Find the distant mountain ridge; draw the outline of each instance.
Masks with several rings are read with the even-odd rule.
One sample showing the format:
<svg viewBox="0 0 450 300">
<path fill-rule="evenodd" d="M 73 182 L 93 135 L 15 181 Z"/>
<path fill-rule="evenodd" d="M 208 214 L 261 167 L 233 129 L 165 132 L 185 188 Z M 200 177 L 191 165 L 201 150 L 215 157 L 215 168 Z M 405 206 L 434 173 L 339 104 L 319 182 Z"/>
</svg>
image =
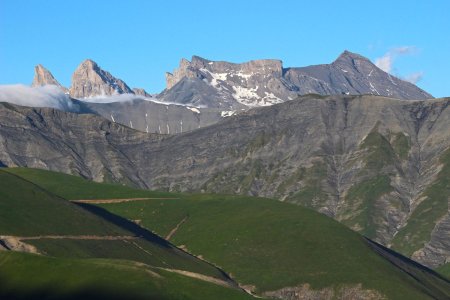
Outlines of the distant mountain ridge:
<svg viewBox="0 0 450 300">
<path fill-rule="evenodd" d="M 193 105 L 201 105 L 209 107 L 219 107 L 229 109 L 238 109 L 244 107 L 266 106 L 291 100 L 298 95 L 312 94 L 327 95 L 354 95 L 367 94 L 412 100 L 420 100 L 434 98 L 430 94 L 410 83 L 402 80 L 381 70 L 368 59 L 362 56 L 345 50 L 333 63 L 297 68 L 283 68 L 281 60 L 256 60 L 238 64 L 220 61 L 210 61 L 194 55 L 190 62 L 185 59 L 181 59 L 179 68 L 175 69 L 173 73 L 166 73 L 166 82 L 167 88 L 159 96 L 162 100 Z"/>
<path fill-rule="evenodd" d="M 284 68 L 281 60 L 273 59 L 254 60 L 242 63 L 233 63 L 222 61 L 212 61 L 194 55 L 191 60 L 182 59 L 178 68 L 171 73 L 166 72 L 166 89 L 156 96 L 161 101 L 184 104 L 198 107 L 219 108 L 223 110 L 233 110 L 246 109 L 257 106 L 266 106 L 287 101 L 306 94 L 335 95 L 343 94 L 350 95 L 368 94 L 401 99 L 416 100 L 430 99 L 434 97 L 411 83 L 400 79 L 380 69 L 368 59 L 360 55 L 345 50 L 332 64 L 326 64 L 303 67 L 292 67 Z M 36 66 L 33 86 L 50 84 L 58 86 L 65 92 L 69 91 L 70 96 L 77 99 L 97 97 L 104 97 L 120 94 L 133 94 L 139 97 L 152 97 L 142 88 L 131 88 L 122 80 L 115 77 L 110 73 L 100 68 L 96 62 L 88 59 L 80 64 L 73 74 L 71 87 L 67 89 L 60 84 L 47 69 L 40 65 Z"/>
<path fill-rule="evenodd" d="M 131 89 L 123 80 L 115 77 L 110 73 L 102 69 L 97 63 L 90 59 L 86 59 L 77 67 L 72 76 L 72 80 L 70 88 L 67 88 L 61 85 L 54 77 L 51 72 L 41 65 L 40 64 L 35 67 L 35 73 L 32 86 L 55 85 L 59 87 L 63 92 L 68 93 L 72 98 L 81 99 L 97 97 L 104 97 L 122 94 L 134 94 L 143 97 L 152 97 L 143 88 L 135 88 Z"/>
</svg>

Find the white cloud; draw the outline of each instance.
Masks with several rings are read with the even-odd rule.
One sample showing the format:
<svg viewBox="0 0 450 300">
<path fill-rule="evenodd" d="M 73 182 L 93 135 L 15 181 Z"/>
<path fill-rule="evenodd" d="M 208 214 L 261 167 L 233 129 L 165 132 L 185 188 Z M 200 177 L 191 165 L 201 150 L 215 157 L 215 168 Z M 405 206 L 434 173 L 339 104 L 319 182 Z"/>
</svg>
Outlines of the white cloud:
<svg viewBox="0 0 450 300">
<path fill-rule="evenodd" d="M 410 54 L 416 52 L 417 48 L 413 46 L 403 46 L 401 47 L 397 47 L 390 50 L 384 55 L 381 57 L 376 59 L 375 61 L 375 65 L 384 71 L 390 74 L 393 68 L 393 64 L 397 57 L 403 55 Z"/>
<path fill-rule="evenodd" d="M 18 105 L 33 107 L 47 107 L 59 109 L 65 111 L 77 112 L 79 108 L 72 100 L 69 95 L 65 94 L 61 89 L 53 85 L 48 85 L 36 87 L 32 87 L 21 84 L 17 84 L 13 85 L 0 85 L 0 102 L 7 102 Z M 139 95 L 129 94 L 118 94 L 118 95 L 95 97 L 79 99 L 81 101 L 95 103 L 101 103 L 124 102 L 139 99 L 166 105 L 175 105 L 191 107 L 194 106 L 190 105 L 162 101 L 154 97 L 144 97 Z M 195 106 L 198 108 L 202 108 L 202 106 Z"/>
<path fill-rule="evenodd" d="M 132 101 L 130 100 L 141 99 L 145 100 L 150 99 L 139 95 L 131 94 L 116 94 L 118 95 L 104 96 L 100 96 L 85 98 L 83 98 L 77 99 L 85 102 L 96 103 L 104 103 L 121 102 Z"/>
<path fill-rule="evenodd" d="M 13 85 L 0 85 L 0 102 L 7 102 L 23 106 L 38 107 L 48 107 L 55 108 L 66 111 L 77 111 L 78 107 L 73 103 L 69 96 L 64 93 L 61 89 L 53 85 L 49 85 L 37 87 L 32 87 L 21 84 L 17 84 Z"/>
<path fill-rule="evenodd" d="M 423 72 L 416 72 L 411 74 L 410 74 L 403 78 L 404 80 L 412 83 L 415 84 L 420 81 L 423 77 Z"/>
<path fill-rule="evenodd" d="M 386 54 L 379 58 L 375 59 L 375 65 L 384 71 L 388 73 L 393 73 L 394 67 L 394 63 L 397 58 L 402 55 L 414 54 L 417 50 L 417 48 L 413 46 L 404 46 L 395 48 L 389 50 Z M 398 76 L 404 80 L 415 84 L 423 78 L 424 73 L 421 71 L 415 72 L 403 77 Z"/>
</svg>

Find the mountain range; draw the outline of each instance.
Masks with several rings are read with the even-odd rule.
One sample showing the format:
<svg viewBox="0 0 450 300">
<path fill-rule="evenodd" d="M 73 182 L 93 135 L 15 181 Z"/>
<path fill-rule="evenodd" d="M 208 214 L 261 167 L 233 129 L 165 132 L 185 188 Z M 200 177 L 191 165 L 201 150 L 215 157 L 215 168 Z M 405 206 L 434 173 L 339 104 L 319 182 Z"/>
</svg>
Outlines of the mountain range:
<svg viewBox="0 0 450 300">
<path fill-rule="evenodd" d="M 313 66 L 284 68 L 282 61 L 273 59 L 255 60 L 239 64 L 220 61 L 211 61 L 194 55 L 191 61 L 182 59 L 178 68 L 171 73 L 166 73 L 166 89 L 155 97 L 162 101 L 176 103 L 187 104 L 198 107 L 217 107 L 228 110 L 270 105 L 287 101 L 293 99 L 299 95 L 311 94 L 328 95 L 350 95 L 369 94 L 402 99 L 413 99 L 417 100 L 434 98 L 431 95 L 414 85 L 381 70 L 368 59 L 362 56 L 345 50 L 333 63 Z M 41 65 L 37 65 L 35 69 L 35 75 L 32 86 L 55 85 L 69 93 L 72 98 L 81 99 L 96 97 L 103 97 L 119 94 L 133 94 L 138 96 L 151 97 L 144 89 L 138 88 L 131 89 L 124 81 L 115 77 L 108 72 L 100 68 L 94 61 L 87 59 L 80 64 L 72 75 L 72 84 L 70 88 L 63 87 L 53 76 L 50 72 Z"/>
<path fill-rule="evenodd" d="M 266 203 L 260 197 L 277 199 L 284 204 L 306 207 L 336 220 L 363 236 L 371 249 L 394 264 L 411 267 L 403 258 L 398 261 L 394 250 L 429 268 L 447 268 L 450 258 L 450 98 L 435 98 L 415 85 L 383 71 L 365 57 L 345 50 L 333 63 L 303 67 L 285 68 L 280 60 L 268 59 L 237 63 L 208 60 L 194 55 L 190 61 L 182 59 L 177 69 L 166 75 L 166 88 L 159 94 L 151 95 L 143 89 L 130 87 L 89 59 L 81 63 L 73 74 L 71 87 L 63 87 L 43 65 L 36 66 L 32 87 L 55 85 L 71 104 L 67 110 L 42 107 L 25 107 L 6 102 L 0 104 L 0 167 L 23 167 L 50 170 L 79 176 L 91 180 L 165 192 L 192 193 L 199 198 L 211 194 L 251 196 L 251 210 L 258 210 L 254 202 Z M 182 214 L 164 206 L 166 199 L 151 209 L 150 217 L 132 207 L 112 207 L 114 212 L 138 223 L 143 219 L 148 229 L 171 237 L 164 224 L 170 214 L 177 229 L 198 212 L 188 207 Z M 262 285 L 243 289 L 251 292 L 266 287 L 262 295 L 288 299 L 298 299 L 299 287 L 265 285 L 264 280 L 254 279 Z M 196 244 L 191 234 L 207 234 L 193 226 L 179 242 L 178 247 L 196 247 L 200 256 L 215 248 L 201 240 Z M 248 279 L 239 267 L 248 261 L 231 262 L 212 252 L 213 258 Z M 209 216 L 201 215 L 201 223 L 208 224 Z M 208 211 L 213 206 L 206 204 L 200 211 Z M 228 211 L 227 203 L 219 210 Z M 372 299 L 383 299 L 377 293 Z"/>
<path fill-rule="evenodd" d="M 72 76 L 72 84 L 70 88 L 63 87 L 43 65 L 36 66 L 35 75 L 32 86 L 54 85 L 73 98 L 80 113 L 92 113 L 141 131 L 165 134 L 180 133 L 211 125 L 226 117 L 240 113 L 252 107 L 265 106 L 288 101 L 305 94 L 334 95 L 372 94 L 402 99 L 432 99 L 432 96 L 411 83 L 399 79 L 381 70 L 365 57 L 345 50 L 333 63 L 299 68 L 283 68 L 281 60 L 255 60 L 240 64 L 218 61 L 210 61 L 194 55 L 191 61 L 184 59 L 180 60 L 180 67 L 171 73 L 166 73 L 167 88 L 158 95 L 150 95 L 144 89 L 136 88 L 131 89 L 123 80 L 117 78 L 99 67 L 97 63 L 89 59 L 82 62 Z M 128 94 L 127 102 L 115 97 L 105 101 L 109 96 Z"/>
</svg>

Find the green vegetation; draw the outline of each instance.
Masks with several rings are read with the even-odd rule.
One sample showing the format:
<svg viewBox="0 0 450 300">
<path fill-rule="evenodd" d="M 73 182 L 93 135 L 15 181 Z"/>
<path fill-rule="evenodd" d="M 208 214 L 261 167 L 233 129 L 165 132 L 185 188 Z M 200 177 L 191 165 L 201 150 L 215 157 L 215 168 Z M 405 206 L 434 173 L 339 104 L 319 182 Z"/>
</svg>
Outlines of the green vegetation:
<svg viewBox="0 0 450 300">
<path fill-rule="evenodd" d="M 426 198 L 419 204 L 412 214 L 408 222 L 399 232 L 395 237 L 393 241 L 393 248 L 407 255 L 411 255 L 416 251 L 423 247 L 424 243 L 430 239 L 430 235 L 437 222 L 448 212 L 448 200 L 450 196 L 450 149 L 444 153 L 440 160 L 443 165 L 442 169 L 439 173 L 437 179 L 432 185 L 427 188 L 423 194 Z"/>
<path fill-rule="evenodd" d="M 159 267 L 182 270 L 203 274 L 225 280 L 227 280 L 220 271 L 187 254 L 168 246 L 165 247 L 156 243 L 150 242 L 143 239 L 129 240 L 83 240 L 65 239 L 61 240 L 47 239 L 34 240 L 26 241 L 27 243 L 35 246 L 41 251 L 50 256 L 68 258 L 106 258 L 130 260 L 147 264 L 155 267 Z"/>
<path fill-rule="evenodd" d="M 376 131 L 371 131 L 364 140 L 360 147 L 365 148 L 370 150 L 369 154 L 366 158 L 366 167 L 371 170 L 380 171 L 383 167 L 391 165 L 395 165 L 396 161 L 396 154 L 394 150 L 389 142 L 383 135 Z"/>
<path fill-rule="evenodd" d="M 326 177 L 327 172 L 326 165 L 322 162 L 314 162 L 313 166 L 309 168 L 300 168 L 291 176 L 278 187 L 278 192 L 284 192 L 289 187 L 294 186 L 298 186 L 301 181 L 303 188 L 299 192 L 290 194 L 286 199 L 286 201 L 303 205 L 304 206 L 312 208 L 316 208 L 318 203 L 328 200 L 328 196 L 322 189 L 322 182 Z"/>
<path fill-rule="evenodd" d="M 0 235 L 30 236 L 37 235 L 74 235 L 81 234 L 104 235 L 125 235 L 127 231 L 119 227 L 105 221 L 69 202 L 52 194 L 41 188 L 15 175 L 5 172 L 3 168 L 0 172 Z M 53 172 L 53 177 L 58 178 L 57 177 Z"/>
<path fill-rule="evenodd" d="M 437 271 L 444 276 L 445 276 L 450 279 L 450 263 L 446 263 L 448 264 L 443 265 L 438 268 L 437 268 L 436 272 Z"/>
<path fill-rule="evenodd" d="M 170 241 L 211 262 L 227 271 L 241 284 L 252 287 L 259 293 L 309 283 L 313 289 L 330 288 L 339 289 L 343 287 L 361 284 L 363 289 L 376 291 L 391 299 L 425 299 L 450 297 L 450 284 L 429 272 L 381 248 L 376 252 L 363 237 L 330 218 L 306 208 L 273 200 L 251 197 L 201 194 L 197 195 L 163 193 L 168 198 L 103 204 L 99 204 L 97 211 L 91 206 L 85 206 L 97 214 L 88 212 L 107 224 L 111 224 L 134 234 L 138 232 L 130 224 L 115 215 L 121 216 L 129 220 L 139 220 L 139 224 L 163 237 L 170 235 Z M 155 246 L 151 239 L 115 240 L 54 240 L 44 239 L 26 241 L 49 255 L 59 256 L 58 259 L 43 257 L 42 266 L 36 265 L 31 261 L 24 261 L 23 268 L 15 261 L 10 261 L 9 267 L 3 267 L 4 256 L 0 255 L 0 278 L 16 278 L 13 282 L 5 281 L 9 287 L 0 291 L 10 291 L 22 285 L 28 289 L 39 290 L 49 286 L 54 287 L 59 286 L 59 280 L 69 282 L 54 293 L 75 295 L 81 287 L 90 288 L 89 281 L 71 284 L 70 274 L 78 274 L 79 279 L 93 280 L 105 272 L 112 276 L 120 276 L 110 268 L 127 266 L 145 275 L 154 272 L 164 279 L 152 275 L 152 283 L 146 282 L 149 298 L 167 299 L 211 299 L 244 299 L 248 296 L 236 290 L 222 288 L 216 285 L 198 286 L 206 283 L 162 271 L 156 267 L 186 270 L 219 278 L 224 275 L 217 269 L 160 241 Z M 48 192 L 27 181 L 22 181 L 62 202 L 66 200 L 53 196 L 53 192 L 75 196 L 75 190 L 62 189 L 59 185 L 52 185 L 51 181 L 62 182 L 61 174 L 44 171 L 42 178 L 37 170 L 15 169 L 14 172 L 22 172 L 35 183 L 43 182 Z M 368 194 L 379 194 L 389 186 L 388 178 L 381 177 L 364 188 L 355 188 L 351 195 L 356 199 L 373 197 Z M 99 199 L 118 198 L 101 187 L 97 189 L 98 184 L 76 179 L 73 184 L 91 189 L 91 196 Z M 111 285 L 112 282 L 131 280 L 137 286 L 132 289 L 141 295 L 139 276 L 120 271 L 126 279 L 116 277 L 104 283 L 100 282 L 99 287 Z M 60 264 L 72 263 L 77 266 L 61 268 L 70 269 L 67 275 L 56 276 L 63 271 L 51 270 Z M 9 193 L 14 192 L 14 182 L 1 187 Z M 42 272 L 42 281 L 33 278 L 28 272 Z M 104 270 L 97 266 L 98 262 L 111 264 Z M 69 186 L 73 176 L 63 175 L 65 181 Z M 320 179 L 321 169 L 317 168 L 312 175 Z M 385 257 L 400 261 L 399 265 L 389 261 Z M 127 259 L 135 262 L 118 261 L 114 259 Z M 118 291 L 123 288 L 119 283 L 114 291 Z M 118 217 L 124 225 L 114 222 Z M 16 179 L 11 173 L 0 172 Z M 129 286 L 124 286 L 123 290 L 128 292 Z M 136 195 L 146 191 L 134 191 Z M 123 193 L 124 198 L 133 198 Z M 165 291 L 160 298 L 159 291 Z M 109 258 L 101 260 L 91 258 Z"/>
<path fill-rule="evenodd" d="M 223 280 L 227 279 L 218 269 L 174 247 L 159 237 L 129 221 L 106 212 L 94 213 L 55 195 L 48 191 L 14 174 L 5 172 L 3 168 L 0 172 L 0 235 L 24 237 L 29 236 L 42 238 L 34 240 L 26 240 L 25 242 L 36 246 L 39 252 L 43 252 L 53 256 L 93 258 L 116 258 L 133 260 L 161 267 L 167 267 L 199 273 L 219 278 Z M 141 236 L 140 240 L 89 240 L 83 237 L 76 239 L 63 238 L 65 236 L 98 236 L 107 238 L 121 236 Z M 46 183 L 52 181 L 52 177 L 57 181 L 61 174 L 41 170 Z M 74 179 L 74 185 L 79 183 L 78 178 L 74 176 L 63 175 L 66 184 L 71 185 L 67 179 Z M 84 185 L 93 189 L 101 184 L 82 181 Z M 35 178 L 40 178 L 38 170 L 30 170 Z M 91 194 L 101 196 L 103 187 Z M 44 237 L 49 236 L 59 236 L 58 240 Z M 27 169 L 22 169 L 22 173 L 26 173 Z M 55 188 L 59 190 L 59 185 Z"/>
<path fill-rule="evenodd" d="M 143 265 L 138 265 L 132 262 L 115 260 L 90 260 L 53 258 L 15 252 L 0 252 L 0 298 L 5 299 L 72 299 L 206 299 L 253 299 L 248 295 L 238 290 L 219 286 L 214 284 Z"/>
<path fill-rule="evenodd" d="M 42 187 L 43 189 L 51 191 L 52 193 L 69 200 L 90 199 L 130 198 L 157 197 L 168 197 L 168 193 L 136 189 L 126 186 L 115 184 L 96 183 L 76 176 L 59 173 L 57 177 L 54 172 L 44 170 L 25 168 L 10 168 L 2 170 L 21 177 Z"/>
<path fill-rule="evenodd" d="M 406 159 L 411 148 L 411 144 L 410 137 L 405 135 L 404 133 L 398 133 L 394 135 L 394 139 L 392 143 L 393 148 L 400 159 Z"/>
<path fill-rule="evenodd" d="M 345 206 L 339 213 L 339 218 L 343 223 L 364 235 L 370 238 L 374 238 L 376 235 L 377 221 L 383 217 L 382 212 L 376 209 L 376 200 L 380 198 L 381 196 L 390 192 L 394 189 L 390 186 L 390 178 L 385 175 L 381 176 L 379 175 L 355 185 L 350 189 L 346 197 Z"/>
<path fill-rule="evenodd" d="M 100 205 L 111 211 L 131 219 L 141 219 L 144 227 L 151 228 L 160 235 L 165 236 L 183 220 L 171 241 L 178 245 L 183 245 L 196 255 L 201 255 L 206 259 L 224 268 L 241 284 L 255 286 L 258 292 L 275 290 L 288 286 L 296 286 L 301 283 L 309 283 L 315 289 L 331 286 L 335 287 L 362 283 L 363 288 L 377 290 L 394 299 L 424 299 L 428 298 L 421 292 L 422 287 L 413 279 L 371 250 L 363 238 L 335 221 L 311 210 L 293 205 L 271 200 L 248 197 L 209 195 L 184 196 L 183 199 L 165 200 L 154 200 Z M 450 286 L 443 286 L 450 294 Z M 419 269 L 410 272 L 422 273 Z"/>
</svg>

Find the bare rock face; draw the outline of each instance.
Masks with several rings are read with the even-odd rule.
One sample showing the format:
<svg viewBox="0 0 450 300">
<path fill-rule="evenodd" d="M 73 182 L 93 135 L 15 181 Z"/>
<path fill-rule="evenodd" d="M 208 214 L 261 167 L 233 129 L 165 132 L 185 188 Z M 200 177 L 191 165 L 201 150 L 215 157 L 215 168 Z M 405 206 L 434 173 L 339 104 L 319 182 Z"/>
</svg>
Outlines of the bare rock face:
<svg viewBox="0 0 450 300">
<path fill-rule="evenodd" d="M 329 64 L 287 69 L 284 78 L 298 87 L 300 94 L 316 93 L 322 95 L 345 94 L 349 95 L 362 94 L 367 94 L 383 96 L 401 99 L 417 100 L 434 98 L 432 96 L 411 83 L 402 80 L 381 70 L 368 59 L 358 54 L 344 51 L 333 63 Z"/>
<path fill-rule="evenodd" d="M 125 82 L 113 76 L 108 72 L 103 70 L 93 61 L 88 59 L 80 64 L 73 74 L 72 79 L 72 85 L 70 89 L 70 95 L 74 98 L 80 99 L 81 98 L 87 98 L 99 96 L 108 96 L 117 94 L 134 93 Z"/>
<path fill-rule="evenodd" d="M 163 100 L 208 107 L 218 107 L 226 109 L 237 109 L 245 107 L 265 106 L 283 102 L 297 95 L 290 90 L 294 88 L 282 80 L 282 62 L 278 60 L 256 60 L 238 64 L 221 61 L 210 61 L 194 55 L 190 63 L 187 59 L 181 59 L 179 68 L 172 73 L 166 73 L 167 92 L 160 95 Z"/>
<path fill-rule="evenodd" d="M 176 134 L 183 133 L 214 124 L 227 117 L 222 111 L 216 109 L 198 108 L 180 105 L 161 103 L 139 99 L 135 99 L 130 101 L 107 103 L 92 103 L 76 100 L 74 101 L 82 112 L 94 113 L 119 124 L 123 124 L 131 128 L 149 133 L 170 134 Z"/>
<path fill-rule="evenodd" d="M 162 100 L 193 105 L 200 105 L 208 107 L 219 107 L 225 109 L 238 109 L 244 107 L 266 106 L 294 99 L 298 95 L 312 94 L 329 95 L 353 95 L 368 94 L 402 99 L 417 100 L 434 98 L 432 96 L 411 83 L 399 79 L 383 71 L 374 65 L 369 59 L 357 54 L 345 51 L 331 64 L 320 65 L 297 68 L 283 68 L 281 60 L 256 60 L 239 64 L 220 61 L 211 61 L 193 55 L 191 62 L 182 58 L 179 68 L 172 73 L 166 73 L 166 90 L 159 96 Z"/>
<path fill-rule="evenodd" d="M 35 87 L 47 85 L 54 85 L 59 87 L 64 92 L 68 92 L 68 89 L 62 86 L 47 69 L 40 64 L 38 64 L 35 68 L 35 73 L 34 78 L 32 83 L 32 87 Z"/>
<path fill-rule="evenodd" d="M 151 97 L 151 95 L 146 92 L 145 89 L 141 88 L 133 88 L 132 90 L 135 95 L 146 97 Z"/>
</svg>

